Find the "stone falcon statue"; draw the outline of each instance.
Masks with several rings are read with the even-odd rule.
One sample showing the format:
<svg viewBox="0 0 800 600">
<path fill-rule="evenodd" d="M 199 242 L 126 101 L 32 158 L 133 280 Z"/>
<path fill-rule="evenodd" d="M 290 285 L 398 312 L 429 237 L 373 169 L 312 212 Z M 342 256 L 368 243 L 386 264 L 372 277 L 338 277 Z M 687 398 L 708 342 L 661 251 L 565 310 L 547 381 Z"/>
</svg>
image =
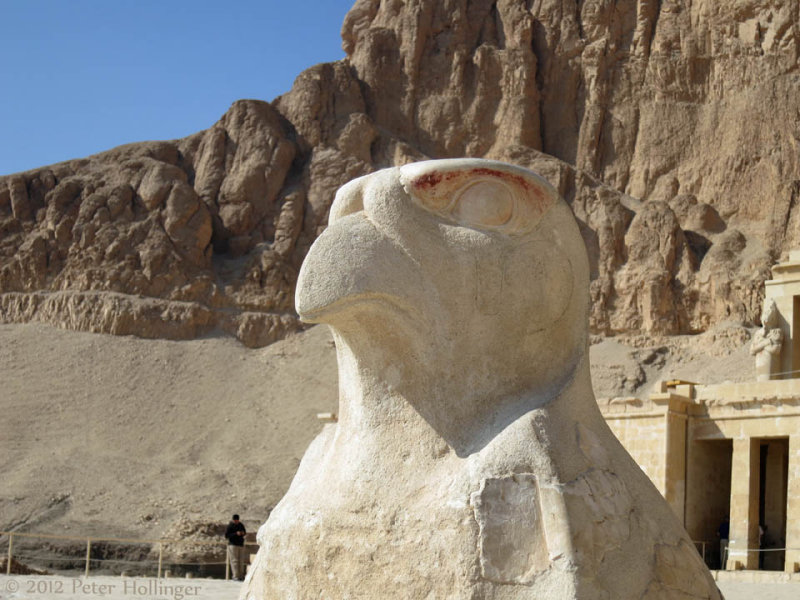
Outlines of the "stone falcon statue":
<svg viewBox="0 0 800 600">
<path fill-rule="evenodd" d="M 494 161 L 461 159 L 422 162 L 383 170 L 348 183 L 338 191 L 326 230 L 315 242 L 301 270 L 296 297 L 297 311 L 306 322 L 330 325 L 338 352 L 340 419 L 326 426 L 306 453 L 289 490 L 258 533 L 260 549 L 240 597 L 249 600 L 325 600 L 717 599 L 721 596 L 696 550 L 663 498 L 605 425 L 592 393 L 588 349 L 589 268 L 584 245 L 571 210 L 546 181 L 528 170 Z"/>
</svg>

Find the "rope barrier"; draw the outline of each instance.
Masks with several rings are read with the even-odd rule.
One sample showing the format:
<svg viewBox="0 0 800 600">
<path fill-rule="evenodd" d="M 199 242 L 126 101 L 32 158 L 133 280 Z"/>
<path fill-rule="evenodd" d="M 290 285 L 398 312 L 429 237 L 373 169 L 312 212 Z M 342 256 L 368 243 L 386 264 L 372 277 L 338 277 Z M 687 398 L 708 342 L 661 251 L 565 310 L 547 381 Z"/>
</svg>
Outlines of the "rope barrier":
<svg viewBox="0 0 800 600">
<path fill-rule="evenodd" d="M 90 539 L 93 542 L 114 542 L 144 544 L 182 544 L 205 545 L 227 545 L 227 541 L 210 541 L 186 539 L 179 540 L 161 539 L 155 540 L 139 539 L 111 538 L 93 537 L 89 536 L 85 537 L 65 536 L 46 534 L 0 531 L 0 536 L 28 537 L 35 538 L 85 542 Z"/>
<path fill-rule="evenodd" d="M 769 552 L 792 551 L 800 551 L 800 548 L 762 548 L 758 549 L 741 549 L 733 550 L 728 554 L 734 555 L 738 555 L 745 554 L 749 552 Z"/>
<path fill-rule="evenodd" d="M 770 377 L 777 375 L 786 375 L 791 374 L 800 373 L 800 369 L 797 370 L 785 371 L 784 372 L 770 373 Z"/>
<path fill-rule="evenodd" d="M 70 562 L 84 562 L 84 558 L 56 558 L 28 555 L 22 555 L 15 553 L 14 558 L 49 562 L 53 561 Z M 137 560 L 111 559 L 91 558 L 90 562 L 108 562 L 134 564 L 150 564 L 157 565 L 159 560 Z M 223 565 L 226 562 L 182 562 L 164 561 L 166 565 L 190 566 Z"/>
<path fill-rule="evenodd" d="M 158 579 L 162 577 L 162 568 L 165 563 L 170 566 L 217 566 L 224 565 L 226 571 L 225 580 L 230 577 L 229 569 L 230 565 L 227 558 L 222 562 L 188 562 L 164 561 L 164 546 L 175 545 L 227 547 L 227 541 L 210 541 L 190 539 L 171 540 L 167 539 L 152 540 L 140 539 L 65 536 L 61 535 L 0 531 L 0 537 L 8 535 L 8 550 L 6 562 L 6 574 L 11 574 L 12 564 L 12 556 L 37 561 L 57 561 L 74 563 L 80 561 L 85 562 L 85 576 L 89 575 L 91 562 L 99 563 L 146 564 L 157 565 Z M 21 555 L 13 551 L 15 538 L 26 538 L 86 543 L 85 557 L 64 558 Z M 91 555 L 92 543 L 110 543 L 146 545 L 158 545 L 158 560 L 132 560 L 108 558 L 93 558 Z"/>
<path fill-rule="evenodd" d="M 79 562 L 83 563 L 84 561 L 83 557 L 67 558 L 61 558 L 51 557 L 45 558 L 25 555 L 21 555 L 15 552 L 14 557 L 15 560 L 21 559 L 36 560 L 45 560 L 48 562 L 52 561 L 69 562 Z"/>
</svg>

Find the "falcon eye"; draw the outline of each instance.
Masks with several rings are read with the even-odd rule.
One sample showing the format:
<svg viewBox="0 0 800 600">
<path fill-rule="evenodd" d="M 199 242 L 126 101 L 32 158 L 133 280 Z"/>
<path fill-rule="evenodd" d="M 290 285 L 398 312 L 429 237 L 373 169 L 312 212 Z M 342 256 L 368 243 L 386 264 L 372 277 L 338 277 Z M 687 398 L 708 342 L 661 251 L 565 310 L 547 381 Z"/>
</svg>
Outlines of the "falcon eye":
<svg viewBox="0 0 800 600">
<path fill-rule="evenodd" d="M 458 222 L 479 226 L 498 227 L 508 222 L 513 214 L 514 204 L 513 194 L 503 183 L 492 181 L 480 181 L 468 186 L 455 200 L 451 214 Z"/>
<path fill-rule="evenodd" d="M 464 226 L 495 231 L 507 235 L 521 235 L 531 232 L 559 197 L 556 191 L 545 179 L 523 168 L 493 161 L 476 159 L 445 159 L 410 164 L 400 167 L 400 183 L 416 204 L 434 214 Z"/>
</svg>

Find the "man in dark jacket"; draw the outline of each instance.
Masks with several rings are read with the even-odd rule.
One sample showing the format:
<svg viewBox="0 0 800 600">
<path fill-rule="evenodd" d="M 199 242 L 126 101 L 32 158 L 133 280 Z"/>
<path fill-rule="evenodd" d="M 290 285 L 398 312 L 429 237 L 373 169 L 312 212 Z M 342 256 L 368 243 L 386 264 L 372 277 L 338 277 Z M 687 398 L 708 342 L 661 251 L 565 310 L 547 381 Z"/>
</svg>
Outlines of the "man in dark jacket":
<svg viewBox="0 0 800 600">
<path fill-rule="evenodd" d="M 238 514 L 234 514 L 226 529 L 225 536 L 228 541 L 228 557 L 231 567 L 233 578 L 240 581 L 244 581 L 244 572 L 246 559 L 245 548 L 245 540 L 246 530 L 244 525 L 240 522 Z"/>
</svg>

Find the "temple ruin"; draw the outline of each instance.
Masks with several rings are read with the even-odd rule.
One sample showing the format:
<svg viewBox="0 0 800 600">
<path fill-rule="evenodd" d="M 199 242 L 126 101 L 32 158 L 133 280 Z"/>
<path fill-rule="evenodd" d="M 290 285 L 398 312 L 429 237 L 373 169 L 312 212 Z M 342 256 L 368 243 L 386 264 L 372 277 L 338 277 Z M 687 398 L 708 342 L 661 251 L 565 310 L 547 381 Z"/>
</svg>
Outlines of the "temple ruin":
<svg viewBox="0 0 800 600">
<path fill-rule="evenodd" d="M 766 281 L 762 326 L 753 337 L 751 351 L 755 358 L 755 375 L 752 382 L 705 384 L 676 380 L 662 382 L 660 390 L 646 398 L 614 398 L 601 404 L 601 410 L 610 427 L 666 499 L 710 564 L 730 570 L 755 569 L 800 572 L 800 377 L 800 251 L 792 251 L 788 260 L 772 267 L 773 279 Z M 719 527 L 730 516 L 729 545 L 720 544 Z"/>
</svg>

